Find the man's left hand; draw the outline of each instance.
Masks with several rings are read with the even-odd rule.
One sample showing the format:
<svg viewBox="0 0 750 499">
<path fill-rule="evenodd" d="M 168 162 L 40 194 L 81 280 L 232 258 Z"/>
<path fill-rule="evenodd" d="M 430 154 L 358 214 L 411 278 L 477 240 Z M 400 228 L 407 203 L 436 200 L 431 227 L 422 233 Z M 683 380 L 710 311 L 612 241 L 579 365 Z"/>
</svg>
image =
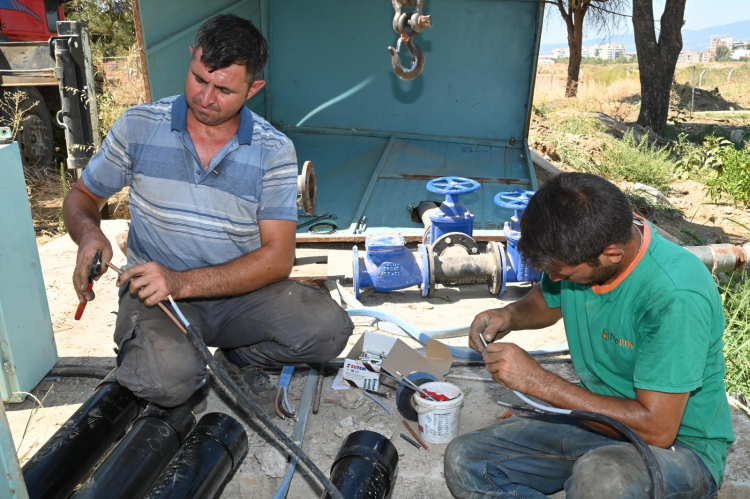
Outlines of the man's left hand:
<svg viewBox="0 0 750 499">
<path fill-rule="evenodd" d="M 154 262 L 150 262 L 131 267 L 124 271 L 119 277 L 117 281 L 117 286 L 122 286 L 130 281 L 129 290 L 132 294 L 136 294 L 147 306 L 154 306 L 163 300 L 167 300 L 170 295 L 176 300 L 181 298 L 182 285 L 179 272 L 172 271 L 165 268 Z"/>
<path fill-rule="evenodd" d="M 491 374 L 494 381 L 515 390 L 525 393 L 533 394 L 543 369 L 525 350 L 514 344 L 510 343 L 497 342 L 489 344 L 483 355 L 487 371 Z"/>
</svg>

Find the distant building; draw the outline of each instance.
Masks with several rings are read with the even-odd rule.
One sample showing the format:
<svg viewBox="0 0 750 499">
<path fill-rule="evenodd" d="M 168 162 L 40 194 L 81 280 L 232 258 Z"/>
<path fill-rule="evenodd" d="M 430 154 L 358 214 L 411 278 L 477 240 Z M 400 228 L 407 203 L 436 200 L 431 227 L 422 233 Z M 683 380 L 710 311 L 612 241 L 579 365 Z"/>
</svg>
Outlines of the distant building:
<svg viewBox="0 0 750 499">
<path fill-rule="evenodd" d="M 570 52 L 568 47 L 560 47 L 556 48 L 551 51 L 552 57 L 552 58 L 557 59 L 569 58 L 570 56 Z"/>
<path fill-rule="evenodd" d="M 618 43 L 611 43 L 609 44 L 586 46 L 582 47 L 581 54 L 582 58 L 594 58 L 602 60 L 613 60 L 625 56 L 625 46 Z"/>
<path fill-rule="evenodd" d="M 698 51 L 684 51 L 679 54 L 677 63 L 696 63 L 701 62 L 702 53 Z"/>
<path fill-rule="evenodd" d="M 750 50 L 746 49 L 742 48 L 744 49 L 737 49 L 732 52 L 731 57 L 734 60 L 738 60 L 741 58 L 746 57 L 750 57 Z"/>
<path fill-rule="evenodd" d="M 722 46 L 727 47 L 731 49 L 733 48 L 734 42 L 733 36 L 727 36 L 719 38 L 712 38 L 710 48 L 710 52 L 715 53 L 718 47 Z"/>
<path fill-rule="evenodd" d="M 707 51 L 702 52 L 700 62 L 709 62 L 715 60 L 716 56 L 715 52 L 710 50 L 705 50 Z"/>
<path fill-rule="evenodd" d="M 610 44 L 599 45 L 598 48 L 597 58 L 605 60 L 612 60 L 616 59 L 620 57 L 624 57 L 625 51 L 625 46 L 621 44 L 617 43 L 608 43 Z"/>
<path fill-rule="evenodd" d="M 555 61 L 551 58 L 547 56 L 540 56 L 538 59 L 538 65 L 554 65 Z"/>
</svg>

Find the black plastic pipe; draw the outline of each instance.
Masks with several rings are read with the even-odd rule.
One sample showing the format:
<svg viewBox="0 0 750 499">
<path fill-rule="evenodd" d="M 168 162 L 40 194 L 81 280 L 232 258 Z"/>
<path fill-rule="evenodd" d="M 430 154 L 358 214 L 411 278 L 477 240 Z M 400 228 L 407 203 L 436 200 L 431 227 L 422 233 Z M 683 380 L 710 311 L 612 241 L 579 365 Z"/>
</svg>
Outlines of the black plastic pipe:
<svg viewBox="0 0 750 499">
<path fill-rule="evenodd" d="M 136 420 L 132 428 L 110 453 L 88 481 L 73 495 L 71 499 L 140 499 L 146 494 L 173 457 L 177 454 L 182 443 L 195 423 L 195 418 L 189 406 L 183 405 L 172 408 L 165 408 L 151 403 Z"/>
<path fill-rule="evenodd" d="M 146 499 L 203 499 L 213 498 L 227 477 L 238 465 L 248 448 L 248 440 L 245 430 L 239 422 L 230 416 L 222 413 L 210 413 L 203 416 L 187 437 L 183 445 L 153 486 L 146 495 Z"/>
<path fill-rule="evenodd" d="M 67 497 L 111 447 L 125 432 L 127 428 L 138 414 L 139 408 L 135 396 L 127 389 L 119 385 L 114 378 L 110 377 L 102 382 L 93 394 L 53 436 L 44 444 L 36 454 L 22 469 L 30 499 L 63 499 Z"/>
<path fill-rule="evenodd" d="M 384 499 L 389 493 L 398 462 L 398 454 L 396 448 L 389 440 L 379 433 L 365 430 L 352 433 L 346 437 L 333 463 L 331 473 L 331 481 L 346 499 Z M 325 499 L 330 499 L 331 495 L 326 495 Z"/>
</svg>

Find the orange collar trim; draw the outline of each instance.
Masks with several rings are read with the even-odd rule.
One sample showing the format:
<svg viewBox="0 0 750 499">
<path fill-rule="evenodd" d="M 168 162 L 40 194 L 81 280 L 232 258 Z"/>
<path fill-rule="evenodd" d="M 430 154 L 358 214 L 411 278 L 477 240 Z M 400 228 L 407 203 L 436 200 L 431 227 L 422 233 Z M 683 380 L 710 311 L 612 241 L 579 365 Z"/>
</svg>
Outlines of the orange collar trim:
<svg viewBox="0 0 750 499">
<path fill-rule="evenodd" d="M 634 217 L 640 220 L 643 224 L 643 243 L 640 249 L 628 266 L 615 280 L 608 284 L 602 286 L 594 284 L 591 288 L 594 294 L 603 294 L 613 290 L 628 277 L 636 267 L 646 253 L 651 241 L 651 230 L 649 225 L 643 218 L 634 213 Z"/>
</svg>

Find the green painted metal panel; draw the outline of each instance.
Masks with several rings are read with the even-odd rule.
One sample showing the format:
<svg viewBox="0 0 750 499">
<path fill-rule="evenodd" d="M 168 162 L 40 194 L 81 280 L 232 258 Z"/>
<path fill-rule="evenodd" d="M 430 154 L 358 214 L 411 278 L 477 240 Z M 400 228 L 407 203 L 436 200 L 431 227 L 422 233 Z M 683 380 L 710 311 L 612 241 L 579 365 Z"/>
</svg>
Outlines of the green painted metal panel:
<svg viewBox="0 0 750 499">
<path fill-rule="evenodd" d="M 30 392 L 43 378 L 58 360 L 57 353 L 33 225 L 20 154 L 16 143 L 0 146 L 0 174 L 4 180 L 0 184 L 0 230 L 0 278 L 0 391 L 4 402 L 21 402 L 26 397 L 19 392 Z"/>
<path fill-rule="evenodd" d="M 271 121 L 295 127 L 314 109 L 363 85 L 345 98 L 307 118 L 303 126 L 368 130 L 460 137 L 508 140 L 512 137 L 519 141 L 525 136 L 531 96 L 542 7 L 538 0 L 428 0 L 425 11 L 431 15 L 435 25 L 414 38 L 426 54 L 424 72 L 413 81 L 400 81 L 392 72 L 387 47 L 396 43 L 397 37 L 391 26 L 393 11 L 390 2 L 335 0 L 312 2 L 305 0 L 286 0 L 270 2 L 270 78 L 273 84 Z"/>
</svg>

